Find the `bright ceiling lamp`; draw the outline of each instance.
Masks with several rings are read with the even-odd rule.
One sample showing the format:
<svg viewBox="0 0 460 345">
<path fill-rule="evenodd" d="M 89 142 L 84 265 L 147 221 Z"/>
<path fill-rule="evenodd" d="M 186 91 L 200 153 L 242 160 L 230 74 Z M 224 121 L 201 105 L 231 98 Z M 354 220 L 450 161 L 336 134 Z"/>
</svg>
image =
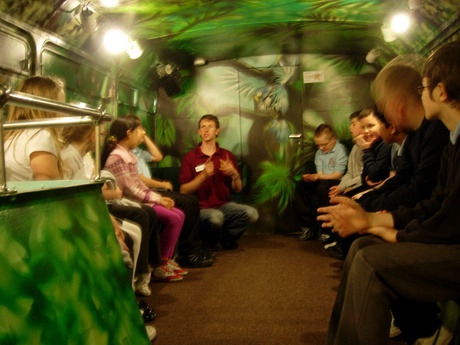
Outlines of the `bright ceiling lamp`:
<svg viewBox="0 0 460 345">
<path fill-rule="evenodd" d="M 126 50 L 128 46 L 129 41 L 129 37 L 123 31 L 116 29 L 111 29 L 106 32 L 104 38 L 104 44 L 106 48 L 110 53 L 114 54 L 118 54 Z"/>
<path fill-rule="evenodd" d="M 142 55 L 143 51 L 138 42 L 130 38 L 126 48 L 126 52 L 131 59 L 136 59 L 140 57 Z"/>
<path fill-rule="evenodd" d="M 410 17 L 409 15 L 404 13 L 399 13 L 401 14 L 396 14 L 391 20 L 391 26 L 392 30 L 396 33 L 403 33 L 407 31 L 410 25 Z"/>
<path fill-rule="evenodd" d="M 100 2 L 103 7 L 110 8 L 117 6 L 119 2 L 118 0 L 101 0 Z"/>
</svg>

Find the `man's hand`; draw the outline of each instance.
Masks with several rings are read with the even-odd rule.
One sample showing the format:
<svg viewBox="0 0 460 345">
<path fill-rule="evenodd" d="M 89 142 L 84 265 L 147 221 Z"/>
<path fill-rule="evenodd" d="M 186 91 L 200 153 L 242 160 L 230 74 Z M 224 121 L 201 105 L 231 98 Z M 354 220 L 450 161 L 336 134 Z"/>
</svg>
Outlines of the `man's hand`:
<svg viewBox="0 0 460 345">
<path fill-rule="evenodd" d="M 207 177 L 214 175 L 215 171 L 214 170 L 214 164 L 212 160 L 212 155 L 204 164 L 204 168 L 203 172 L 205 173 Z"/>
<path fill-rule="evenodd" d="M 238 173 L 234 166 L 233 165 L 232 161 L 229 158 L 227 153 L 226 159 L 224 160 L 220 159 L 220 166 L 219 170 L 222 171 L 223 174 L 227 176 L 231 176 L 238 175 Z"/>
</svg>

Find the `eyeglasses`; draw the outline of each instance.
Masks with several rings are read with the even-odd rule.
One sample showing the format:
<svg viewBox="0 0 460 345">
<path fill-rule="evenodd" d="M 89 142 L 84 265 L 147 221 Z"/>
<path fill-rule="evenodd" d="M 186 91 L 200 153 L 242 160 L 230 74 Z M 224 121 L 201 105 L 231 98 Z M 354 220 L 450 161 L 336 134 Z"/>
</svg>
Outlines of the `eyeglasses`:
<svg viewBox="0 0 460 345">
<path fill-rule="evenodd" d="M 421 86 L 417 86 L 416 88 L 420 96 L 423 94 L 423 90 L 426 88 L 433 86 L 431 85 L 425 85 L 427 86 L 419 85 Z"/>
<path fill-rule="evenodd" d="M 321 149 L 323 149 L 330 143 L 333 138 L 332 136 L 326 144 L 322 144 L 316 145 L 316 148 Z"/>
</svg>

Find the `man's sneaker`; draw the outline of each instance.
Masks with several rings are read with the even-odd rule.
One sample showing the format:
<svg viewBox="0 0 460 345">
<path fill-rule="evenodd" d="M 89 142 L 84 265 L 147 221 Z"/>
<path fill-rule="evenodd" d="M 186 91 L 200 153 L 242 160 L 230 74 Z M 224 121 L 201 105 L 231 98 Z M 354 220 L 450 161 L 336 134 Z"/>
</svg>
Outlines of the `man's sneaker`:
<svg viewBox="0 0 460 345">
<path fill-rule="evenodd" d="M 203 246 L 200 250 L 200 252 L 204 259 L 212 259 L 214 261 L 216 258 L 216 254 L 210 250 L 208 246 Z"/>
<path fill-rule="evenodd" d="M 178 259 L 179 264 L 183 267 L 198 268 L 204 268 L 212 266 L 214 262 L 214 259 L 210 257 L 207 257 L 204 251 L 200 250 L 195 252 L 188 255 L 182 257 Z"/>
<path fill-rule="evenodd" d="M 299 237 L 299 239 L 303 241 L 315 239 L 319 236 L 318 235 L 316 232 L 316 227 L 314 226 L 310 227 L 306 226 L 301 228 L 302 233 L 301 234 Z"/>
<path fill-rule="evenodd" d="M 169 259 L 167 263 L 167 267 L 168 266 L 170 270 L 174 271 L 173 272 L 182 276 L 184 276 L 188 274 L 188 271 L 180 267 L 178 263 L 172 259 Z"/>
<path fill-rule="evenodd" d="M 335 241 L 330 243 L 329 243 L 325 245 L 324 244 L 324 249 L 326 249 L 326 250 L 331 247 L 333 247 L 337 245 L 337 241 Z"/>
<path fill-rule="evenodd" d="M 319 242 L 323 244 L 325 244 L 330 243 L 331 239 L 331 235 L 324 233 L 323 235 L 322 233 L 319 239 Z"/>
<path fill-rule="evenodd" d="M 341 247 L 337 242 L 333 242 L 331 243 L 324 246 L 324 247 L 327 251 L 329 255 L 335 258 L 340 260 L 344 260 L 344 255 Z"/>
<path fill-rule="evenodd" d="M 183 280 L 183 276 L 179 274 L 177 274 L 169 268 L 167 264 L 163 264 L 153 270 L 152 273 L 152 280 L 156 280 L 169 282 L 173 282 Z"/>
</svg>

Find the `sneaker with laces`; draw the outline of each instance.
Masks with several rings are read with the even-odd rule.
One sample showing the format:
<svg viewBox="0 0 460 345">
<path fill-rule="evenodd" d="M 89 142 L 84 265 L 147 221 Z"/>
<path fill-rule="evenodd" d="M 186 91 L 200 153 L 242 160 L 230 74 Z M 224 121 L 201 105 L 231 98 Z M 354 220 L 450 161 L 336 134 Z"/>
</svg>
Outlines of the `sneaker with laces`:
<svg viewBox="0 0 460 345">
<path fill-rule="evenodd" d="M 188 271 L 180 267 L 178 263 L 174 260 L 173 259 L 169 259 L 167 263 L 168 267 L 175 273 L 180 275 L 183 276 L 188 274 Z"/>
<path fill-rule="evenodd" d="M 169 268 L 167 264 L 163 264 L 158 267 L 152 270 L 152 280 L 164 281 L 169 282 L 173 282 L 183 280 L 183 276 L 179 274 L 177 274 Z"/>
<path fill-rule="evenodd" d="M 207 257 L 205 253 L 202 250 L 195 252 L 184 256 L 178 259 L 179 264 L 183 267 L 198 268 L 204 268 L 212 266 L 214 262 L 214 259 L 210 257 Z"/>
</svg>

